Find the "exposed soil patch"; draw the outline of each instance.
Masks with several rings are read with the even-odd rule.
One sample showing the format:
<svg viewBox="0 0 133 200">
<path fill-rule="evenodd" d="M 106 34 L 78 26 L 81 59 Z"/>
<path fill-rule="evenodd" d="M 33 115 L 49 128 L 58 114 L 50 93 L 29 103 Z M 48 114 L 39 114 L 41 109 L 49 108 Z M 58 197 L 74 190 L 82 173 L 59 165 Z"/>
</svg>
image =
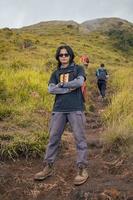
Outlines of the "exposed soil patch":
<svg viewBox="0 0 133 200">
<path fill-rule="evenodd" d="M 102 150 L 103 146 L 101 138 L 102 133 L 103 129 L 100 118 L 99 113 L 103 111 L 104 107 L 104 103 L 98 100 L 96 102 L 97 106 L 95 112 L 87 115 L 87 124 L 86 128 L 88 145 L 89 155 L 89 166 L 88 164 L 89 177 L 88 181 L 84 184 L 80 186 L 73 186 L 73 180 L 76 174 L 76 165 L 75 167 L 76 154 L 74 140 L 70 132 L 65 132 L 63 136 L 63 141 L 59 151 L 59 155 L 57 161 L 55 165 L 55 175 L 41 182 L 36 182 L 33 180 L 34 174 L 42 169 L 42 159 L 32 159 L 27 161 L 23 159 L 15 162 L 11 161 L 1 162 L 0 165 L 0 200 L 133 200 L 133 178 L 132 174 L 133 168 L 131 160 L 127 161 L 124 157 L 120 159 L 113 155 L 106 155 L 106 160 Z"/>
</svg>

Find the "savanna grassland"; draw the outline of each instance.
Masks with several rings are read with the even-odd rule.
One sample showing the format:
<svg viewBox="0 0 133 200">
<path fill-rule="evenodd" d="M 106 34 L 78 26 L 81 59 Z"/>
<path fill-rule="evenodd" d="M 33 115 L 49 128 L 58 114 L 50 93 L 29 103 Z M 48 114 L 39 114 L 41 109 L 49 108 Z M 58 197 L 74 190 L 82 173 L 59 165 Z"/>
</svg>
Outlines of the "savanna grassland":
<svg viewBox="0 0 133 200">
<path fill-rule="evenodd" d="M 20 29 L 10 29 L 8 28 L 0 29 L 0 200 L 84 200 L 133 200 L 132 184 L 133 180 L 132 174 L 133 168 L 133 159 L 132 155 L 133 151 L 133 77 L 133 24 L 121 19 L 113 18 L 109 19 L 99 19 L 88 21 L 80 25 L 72 21 L 65 22 L 61 21 L 42 22 L 28 27 L 24 27 Z M 75 55 L 75 62 L 81 64 L 79 59 L 82 54 L 87 54 L 91 60 L 87 71 L 88 100 L 86 103 L 86 136 L 89 154 L 89 163 L 87 167 L 89 177 L 86 183 L 80 186 L 74 186 L 73 181 L 76 174 L 76 168 L 74 163 L 76 158 L 75 143 L 69 126 L 67 126 L 60 143 L 58 159 L 55 165 L 55 174 L 42 182 L 38 182 L 34 181 L 34 175 L 42 169 L 42 159 L 48 140 L 48 130 L 52 106 L 54 100 L 54 96 L 49 94 L 47 89 L 48 85 L 48 81 L 51 73 L 56 67 L 55 52 L 58 46 L 64 44 L 68 44 L 74 49 Z M 103 62 L 108 70 L 109 76 L 107 87 L 107 95 L 104 102 L 99 99 L 99 94 L 96 86 L 95 69 Z"/>
<path fill-rule="evenodd" d="M 45 149 L 48 137 L 48 125 L 54 97 L 48 94 L 47 86 L 51 71 L 53 71 L 56 67 L 56 61 L 54 57 L 56 49 L 59 45 L 66 44 L 70 45 L 75 50 L 75 62 L 79 63 L 79 59 L 82 54 L 87 54 L 90 58 L 90 65 L 88 71 L 88 88 L 90 96 L 94 91 L 97 93 L 95 81 L 95 68 L 101 63 L 105 63 L 110 74 L 109 83 L 109 90 L 107 100 L 108 104 L 106 107 L 105 111 L 102 115 L 103 123 L 106 127 L 106 132 L 104 136 L 106 142 L 105 149 L 120 151 L 124 148 L 128 153 L 131 152 L 131 145 L 133 141 L 133 81 L 132 77 L 133 73 L 133 39 L 132 35 L 133 25 L 122 21 L 123 24 L 117 23 L 108 29 L 108 21 L 102 26 L 102 30 L 88 31 L 85 27 L 73 22 L 54 22 L 46 22 L 19 29 L 13 29 L 5 28 L 0 30 L 0 142 L 0 155 L 1 159 L 9 158 L 14 159 L 22 156 L 27 157 L 32 156 L 34 157 L 41 156 Z M 89 113 L 94 112 L 95 103 L 91 98 L 87 103 L 87 112 Z M 112 19 L 114 24 L 116 19 Z"/>
</svg>

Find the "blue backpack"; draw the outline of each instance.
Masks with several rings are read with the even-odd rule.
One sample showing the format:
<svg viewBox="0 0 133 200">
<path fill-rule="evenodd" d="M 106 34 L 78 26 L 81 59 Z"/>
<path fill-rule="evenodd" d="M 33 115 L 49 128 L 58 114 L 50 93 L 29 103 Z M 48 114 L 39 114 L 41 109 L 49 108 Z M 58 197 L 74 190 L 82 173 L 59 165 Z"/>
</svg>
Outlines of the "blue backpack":
<svg viewBox="0 0 133 200">
<path fill-rule="evenodd" d="M 98 70 L 97 68 L 96 75 L 99 81 L 100 80 L 106 80 L 107 73 L 106 69 L 103 69 L 99 68 Z"/>
</svg>

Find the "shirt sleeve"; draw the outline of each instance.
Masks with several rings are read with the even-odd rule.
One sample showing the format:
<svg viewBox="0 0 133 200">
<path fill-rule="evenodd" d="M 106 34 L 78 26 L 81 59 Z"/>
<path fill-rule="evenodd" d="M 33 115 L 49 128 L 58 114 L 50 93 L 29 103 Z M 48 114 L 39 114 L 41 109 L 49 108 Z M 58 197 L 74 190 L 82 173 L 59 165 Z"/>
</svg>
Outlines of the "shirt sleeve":
<svg viewBox="0 0 133 200">
<path fill-rule="evenodd" d="M 84 77 L 83 76 L 79 76 L 73 80 L 66 83 L 64 83 L 63 88 L 78 88 L 82 86 L 84 82 Z"/>
<path fill-rule="evenodd" d="M 56 71 L 54 71 L 51 75 L 48 85 L 52 83 L 56 85 L 58 82 L 56 75 Z"/>
<path fill-rule="evenodd" d="M 106 69 L 105 70 L 107 76 L 108 74 L 108 73 Z"/>
<path fill-rule="evenodd" d="M 54 83 L 50 83 L 48 87 L 49 94 L 50 93 L 54 95 L 59 94 L 65 94 L 70 92 L 72 91 L 68 88 L 62 88 L 57 85 L 59 84 L 55 85 Z"/>
<path fill-rule="evenodd" d="M 84 68 L 82 66 L 78 66 L 77 69 L 77 78 L 79 76 L 83 76 L 86 81 L 86 77 Z"/>
<path fill-rule="evenodd" d="M 100 76 L 99 75 L 99 69 L 97 69 L 95 73 L 96 77 Z"/>
</svg>

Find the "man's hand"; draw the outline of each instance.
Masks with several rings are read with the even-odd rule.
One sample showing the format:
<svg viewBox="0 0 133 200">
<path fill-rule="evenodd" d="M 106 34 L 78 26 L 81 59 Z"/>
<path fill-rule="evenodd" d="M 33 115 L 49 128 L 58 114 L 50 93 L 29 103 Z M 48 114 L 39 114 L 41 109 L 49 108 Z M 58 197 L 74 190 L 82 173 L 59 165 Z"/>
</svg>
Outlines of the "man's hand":
<svg viewBox="0 0 133 200">
<path fill-rule="evenodd" d="M 65 83 L 61 82 L 57 84 L 59 88 L 62 88 L 64 84 Z"/>
<path fill-rule="evenodd" d="M 78 88 L 70 88 L 70 91 L 73 91 L 77 89 Z"/>
</svg>

